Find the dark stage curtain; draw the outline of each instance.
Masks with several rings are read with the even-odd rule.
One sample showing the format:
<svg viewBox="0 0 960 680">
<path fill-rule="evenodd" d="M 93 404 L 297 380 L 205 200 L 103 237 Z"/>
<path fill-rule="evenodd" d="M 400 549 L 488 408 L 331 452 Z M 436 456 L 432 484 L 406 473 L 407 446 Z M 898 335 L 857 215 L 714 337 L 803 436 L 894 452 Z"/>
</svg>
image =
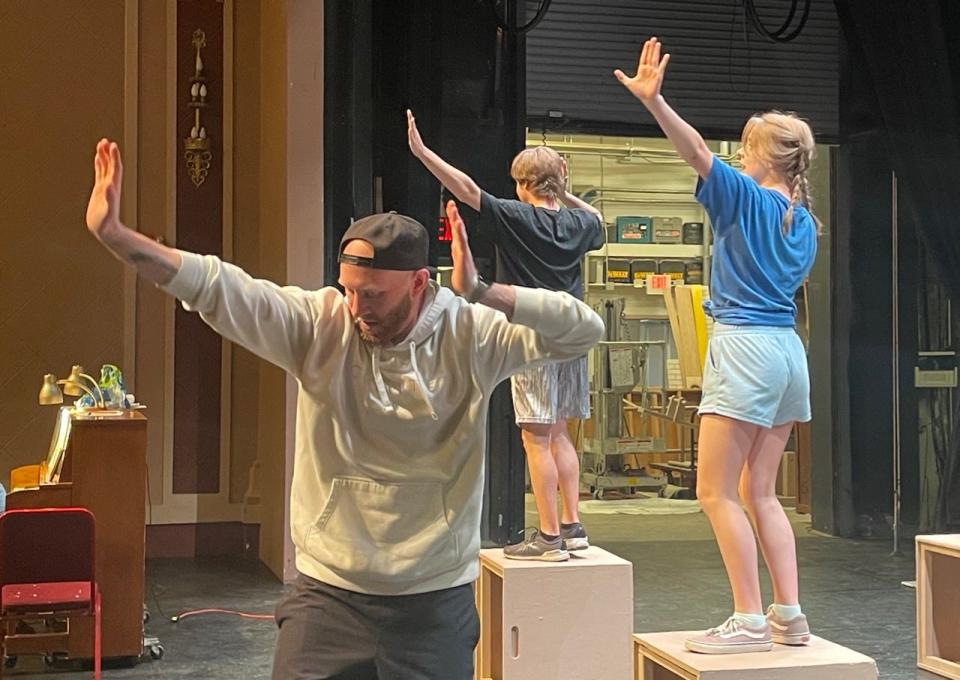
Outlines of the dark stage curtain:
<svg viewBox="0 0 960 680">
<path fill-rule="evenodd" d="M 835 0 L 842 31 L 851 48 L 860 51 L 868 69 L 862 76 L 870 81 L 900 187 L 901 215 L 909 216 L 904 227 L 915 225 L 933 271 L 954 301 L 960 303 L 960 121 L 957 96 L 960 91 L 960 3 L 955 0 Z M 952 416 L 952 436 L 947 447 L 937 525 L 942 528 L 960 523 L 960 421 L 957 411 Z"/>
</svg>

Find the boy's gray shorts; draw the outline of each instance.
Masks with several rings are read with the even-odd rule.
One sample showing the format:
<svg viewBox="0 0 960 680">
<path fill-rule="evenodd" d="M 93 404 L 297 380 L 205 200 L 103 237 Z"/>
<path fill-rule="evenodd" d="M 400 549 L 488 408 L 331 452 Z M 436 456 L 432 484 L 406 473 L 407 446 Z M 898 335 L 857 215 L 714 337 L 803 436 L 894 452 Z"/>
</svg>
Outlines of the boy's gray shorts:
<svg viewBox="0 0 960 680">
<path fill-rule="evenodd" d="M 552 424 L 561 420 L 586 418 L 590 417 L 587 357 L 583 356 L 572 360 L 545 363 L 523 371 L 512 376 L 511 381 L 515 420 L 518 425 L 526 423 Z"/>
</svg>

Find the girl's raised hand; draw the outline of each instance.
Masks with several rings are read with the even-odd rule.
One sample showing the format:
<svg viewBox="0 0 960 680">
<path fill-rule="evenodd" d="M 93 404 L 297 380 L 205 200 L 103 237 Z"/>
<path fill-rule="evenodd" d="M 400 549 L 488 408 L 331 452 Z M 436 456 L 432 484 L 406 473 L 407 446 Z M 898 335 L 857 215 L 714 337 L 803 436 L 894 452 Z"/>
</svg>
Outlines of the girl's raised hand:
<svg viewBox="0 0 960 680">
<path fill-rule="evenodd" d="M 614 70 L 615 77 L 636 97 L 645 104 L 659 96 L 666 67 L 670 58 L 670 54 L 664 54 L 661 59 L 661 44 L 656 37 L 651 37 L 644 44 L 639 60 L 635 77 L 629 77 L 619 69 Z"/>
</svg>

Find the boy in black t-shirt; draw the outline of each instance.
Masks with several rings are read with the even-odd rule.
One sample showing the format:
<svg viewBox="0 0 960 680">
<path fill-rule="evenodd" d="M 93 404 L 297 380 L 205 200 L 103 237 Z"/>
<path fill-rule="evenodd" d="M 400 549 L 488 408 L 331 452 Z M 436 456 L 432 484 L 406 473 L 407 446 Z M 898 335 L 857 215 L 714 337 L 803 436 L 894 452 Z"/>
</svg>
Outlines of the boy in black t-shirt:
<svg viewBox="0 0 960 680">
<path fill-rule="evenodd" d="M 497 198 L 481 190 L 471 178 L 449 164 L 424 145 L 411 112 L 407 110 L 409 146 L 412 152 L 455 197 L 481 213 L 481 230 L 496 243 L 499 282 L 566 292 L 581 300 L 582 292 L 581 261 L 585 253 L 603 245 L 603 219 L 598 210 L 566 191 L 567 164 L 554 150 L 544 146 L 523 150 L 511 164 L 511 175 L 516 182 L 517 200 Z M 589 417 L 589 399 L 585 356 L 569 361 L 545 363 L 511 377 L 515 416 L 520 428 L 539 516 L 539 527 L 524 542 L 504 548 L 507 558 L 531 560 L 560 561 L 569 559 L 568 550 L 584 549 L 590 544 L 578 516 L 579 482 L 579 461 L 567 428 L 567 419 Z M 563 502 L 562 517 L 557 516 L 557 485 Z"/>
</svg>

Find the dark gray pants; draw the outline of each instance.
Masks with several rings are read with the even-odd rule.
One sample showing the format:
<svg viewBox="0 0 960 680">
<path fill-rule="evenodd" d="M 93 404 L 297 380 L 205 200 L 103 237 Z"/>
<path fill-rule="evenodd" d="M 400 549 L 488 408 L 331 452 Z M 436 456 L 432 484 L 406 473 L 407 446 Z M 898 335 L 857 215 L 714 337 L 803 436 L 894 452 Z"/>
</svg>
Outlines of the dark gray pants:
<svg viewBox="0 0 960 680">
<path fill-rule="evenodd" d="M 439 591 L 406 596 L 375 596 L 340 589 L 300 574 L 290 595 L 277 606 L 276 617 L 279 630 L 272 680 L 473 680 L 473 654 L 479 635 L 479 618 L 475 609 L 473 589 L 469 584 Z"/>
</svg>

